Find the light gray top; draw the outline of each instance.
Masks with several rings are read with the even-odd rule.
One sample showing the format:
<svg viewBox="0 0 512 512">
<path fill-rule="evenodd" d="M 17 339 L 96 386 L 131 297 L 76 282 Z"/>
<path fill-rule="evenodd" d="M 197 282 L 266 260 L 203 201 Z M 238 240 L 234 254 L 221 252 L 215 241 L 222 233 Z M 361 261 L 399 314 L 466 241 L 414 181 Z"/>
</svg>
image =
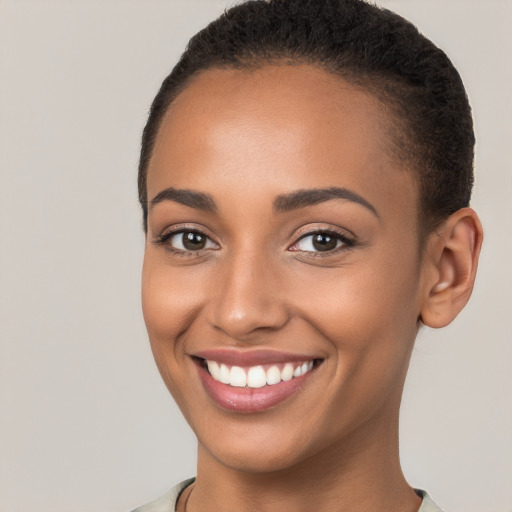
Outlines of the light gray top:
<svg viewBox="0 0 512 512">
<path fill-rule="evenodd" d="M 184 481 L 172 488 L 168 493 L 156 500 L 140 507 L 139 507 L 131 512 L 176 512 L 176 507 L 178 499 L 181 494 L 186 487 L 196 480 L 193 478 Z M 418 512 L 442 512 L 440 508 L 435 504 L 425 491 L 419 490 L 415 490 L 423 499 L 422 503 Z"/>
</svg>

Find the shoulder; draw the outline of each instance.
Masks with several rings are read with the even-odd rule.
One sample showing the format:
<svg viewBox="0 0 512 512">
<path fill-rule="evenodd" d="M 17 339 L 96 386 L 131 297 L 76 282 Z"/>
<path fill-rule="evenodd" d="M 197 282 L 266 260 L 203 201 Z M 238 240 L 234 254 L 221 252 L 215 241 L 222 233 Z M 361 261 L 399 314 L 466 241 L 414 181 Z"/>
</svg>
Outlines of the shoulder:
<svg viewBox="0 0 512 512">
<path fill-rule="evenodd" d="M 131 512 L 175 512 L 178 498 L 185 488 L 194 482 L 194 478 L 183 481 L 176 485 L 167 493 L 156 500 L 141 506 Z"/>
<path fill-rule="evenodd" d="M 416 489 L 416 493 L 421 497 L 423 498 L 421 506 L 418 512 L 442 512 L 442 511 L 438 506 L 429 496 L 425 491 Z"/>
</svg>

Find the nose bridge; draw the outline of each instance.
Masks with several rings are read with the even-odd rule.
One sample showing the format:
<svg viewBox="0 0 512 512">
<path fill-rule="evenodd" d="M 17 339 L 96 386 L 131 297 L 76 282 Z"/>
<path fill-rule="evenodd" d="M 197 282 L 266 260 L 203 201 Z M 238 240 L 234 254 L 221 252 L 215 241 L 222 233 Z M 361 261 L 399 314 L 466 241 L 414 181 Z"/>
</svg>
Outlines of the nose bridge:
<svg viewBox="0 0 512 512">
<path fill-rule="evenodd" d="M 213 298 L 210 310 L 210 321 L 214 327 L 220 329 L 232 338 L 242 341 L 247 340 L 254 331 L 269 330 L 276 330 L 286 324 L 288 317 L 285 305 L 281 295 L 278 291 L 279 284 L 278 273 L 275 268 L 276 262 L 259 251 L 244 250 L 230 256 L 219 267 L 216 282 L 217 289 L 213 294 Z"/>
</svg>

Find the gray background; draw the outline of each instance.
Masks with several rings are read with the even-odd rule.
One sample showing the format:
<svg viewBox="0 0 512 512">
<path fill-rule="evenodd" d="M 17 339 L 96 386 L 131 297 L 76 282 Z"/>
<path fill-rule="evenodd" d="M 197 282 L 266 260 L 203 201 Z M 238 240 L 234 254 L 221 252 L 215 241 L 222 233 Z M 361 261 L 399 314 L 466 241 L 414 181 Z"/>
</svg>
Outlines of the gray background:
<svg viewBox="0 0 512 512">
<path fill-rule="evenodd" d="M 194 474 L 195 458 L 194 438 L 158 377 L 150 352 L 140 310 L 139 286 L 143 241 L 136 195 L 136 169 L 140 135 L 152 96 L 191 35 L 230 3 L 222 0 L 105 0 L 0 0 L 0 223 L 0 512 L 124 511 L 158 496 L 178 481 Z M 379 2 L 410 19 L 450 55 L 463 76 L 474 108 L 478 141 L 476 164 L 477 183 L 473 204 L 480 214 L 487 233 L 477 283 L 470 305 L 450 327 L 440 331 L 423 330 L 414 353 L 403 403 L 401 456 L 410 483 L 427 489 L 448 512 L 512 511 L 512 349 L 509 319 L 512 313 L 511 159 L 512 2 L 504 0 L 383 0 Z"/>
</svg>

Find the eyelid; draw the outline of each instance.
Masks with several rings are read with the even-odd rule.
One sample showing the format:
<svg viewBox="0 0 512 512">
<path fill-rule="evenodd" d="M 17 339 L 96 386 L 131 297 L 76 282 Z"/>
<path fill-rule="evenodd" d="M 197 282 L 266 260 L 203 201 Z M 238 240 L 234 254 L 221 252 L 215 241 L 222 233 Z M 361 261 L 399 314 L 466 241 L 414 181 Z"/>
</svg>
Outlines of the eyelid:
<svg viewBox="0 0 512 512">
<path fill-rule="evenodd" d="M 170 251 L 176 254 L 183 255 L 198 255 L 208 251 L 215 250 L 220 247 L 220 244 L 214 240 L 212 236 L 208 234 L 208 229 L 194 225 L 185 225 L 175 225 L 167 227 L 159 234 L 154 236 L 153 241 L 154 244 L 164 246 Z M 171 245 L 170 241 L 173 237 L 182 233 L 188 233 L 186 232 L 196 233 L 201 235 L 208 239 L 211 243 L 215 244 L 216 248 L 207 248 L 199 249 L 194 251 L 185 249 L 179 249 Z"/>
<path fill-rule="evenodd" d="M 305 228 L 304 230 L 300 230 L 296 236 L 295 240 L 288 248 L 289 251 L 295 251 L 317 256 L 325 256 L 332 255 L 352 247 L 356 245 L 355 237 L 352 233 L 348 234 L 347 231 L 336 229 L 331 227 L 327 228 L 319 226 L 315 228 Z M 342 243 L 341 245 L 331 250 L 325 251 L 307 251 L 299 249 L 292 249 L 301 241 L 308 237 L 316 235 L 317 234 L 325 234 L 334 237 Z"/>
<path fill-rule="evenodd" d="M 329 223 L 316 222 L 312 222 L 302 226 L 294 231 L 291 237 L 297 240 L 304 236 L 311 235 L 319 233 L 328 233 L 346 238 L 355 241 L 357 238 L 355 234 L 350 230 L 344 227 L 340 227 Z"/>
<path fill-rule="evenodd" d="M 217 245 L 211 238 L 203 234 L 196 231 L 186 230 L 176 232 L 172 233 L 166 238 L 169 244 L 172 249 L 180 252 L 193 253 L 199 253 L 206 250 L 216 249 Z M 184 235 L 190 233 L 203 237 L 205 241 L 205 246 L 199 249 L 191 250 L 193 249 L 188 249 L 183 246 Z M 184 247 L 177 247 L 178 244 Z M 181 241 L 179 240 L 181 236 Z M 173 239 L 177 239 L 176 241 Z"/>
<path fill-rule="evenodd" d="M 190 231 L 191 232 L 196 232 L 208 237 L 208 238 L 213 239 L 213 237 L 210 233 L 210 230 L 204 226 L 200 224 L 192 223 L 188 223 L 180 223 L 168 225 L 162 229 L 158 230 L 158 234 L 154 234 L 154 239 L 157 240 L 171 236 L 177 233 Z"/>
</svg>

